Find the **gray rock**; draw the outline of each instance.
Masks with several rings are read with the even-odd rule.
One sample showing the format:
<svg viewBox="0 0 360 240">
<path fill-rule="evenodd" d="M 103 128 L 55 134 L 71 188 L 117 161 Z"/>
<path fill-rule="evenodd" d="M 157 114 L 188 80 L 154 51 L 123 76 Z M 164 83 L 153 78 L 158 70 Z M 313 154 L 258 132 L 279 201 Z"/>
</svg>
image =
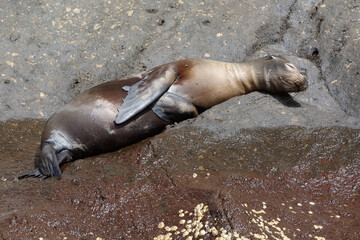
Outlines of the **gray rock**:
<svg viewBox="0 0 360 240">
<path fill-rule="evenodd" d="M 300 57 L 309 59 L 315 63 L 320 71 L 319 79 L 324 82 L 326 87 L 331 95 L 339 104 L 341 108 L 348 114 L 356 117 L 360 117 L 360 84 L 358 83 L 360 78 L 360 52 L 356 49 L 360 49 L 360 31 L 359 27 L 360 19 L 360 5 L 358 1 L 350 1 L 339 4 L 339 2 L 334 0 L 326 1 L 297 1 L 289 18 L 289 23 L 290 27 L 284 37 L 284 44 Z"/>
<path fill-rule="evenodd" d="M 307 125 L 306 121 L 317 119 L 315 125 L 327 124 L 358 126 L 353 124 L 357 120 L 347 116 L 360 117 L 359 74 L 359 28 L 360 14 L 358 1 L 351 1 L 340 5 L 334 0 L 327 1 L 315 0 L 246 1 L 196 2 L 174 1 L 145 2 L 131 1 L 110 1 L 100 4 L 96 1 L 92 0 L 79 5 L 71 2 L 62 4 L 55 1 L 17 2 L 9 2 L 1 6 L 0 47 L 0 85 L 0 120 L 31 118 L 47 118 L 61 106 L 77 94 L 100 83 L 179 59 L 193 57 L 208 58 L 225 61 L 239 61 L 267 54 L 284 55 L 301 70 L 307 73 L 311 85 L 307 91 L 296 96 L 296 100 L 301 101 L 302 109 L 284 108 L 286 112 L 297 111 L 297 122 L 292 122 L 287 119 L 284 124 Z M 254 94 L 239 100 L 247 103 L 245 108 L 247 113 L 252 108 L 261 109 L 266 106 L 256 104 L 260 94 Z M 276 100 L 268 100 L 269 108 L 279 108 Z M 222 107 L 215 107 L 211 111 L 218 111 L 222 115 Z M 232 100 L 227 104 L 235 104 L 233 108 L 237 107 L 238 100 Z"/>
</svg>

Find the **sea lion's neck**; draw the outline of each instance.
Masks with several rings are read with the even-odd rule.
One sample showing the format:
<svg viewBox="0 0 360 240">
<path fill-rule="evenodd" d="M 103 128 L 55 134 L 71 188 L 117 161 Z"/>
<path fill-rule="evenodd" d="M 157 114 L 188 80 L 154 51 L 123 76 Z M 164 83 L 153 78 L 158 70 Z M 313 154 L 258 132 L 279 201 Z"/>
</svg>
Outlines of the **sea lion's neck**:
<svg viewBox="0 0 360 240">
<path fill-rule="evenodd" d="M 230 80 L 233 86 L 236 86 L 237 95 L 242 95 L 253 91 L 262 90 L 264 89 L 264 85 L 266 84 L 262 72 L 256 69 L 256 64 L 252 64 L 252 62 L 243 62 L 241 63 L 229 63 L 229 67 L 227 67 L 227 68 L 230 73 Z"/>
</svg>

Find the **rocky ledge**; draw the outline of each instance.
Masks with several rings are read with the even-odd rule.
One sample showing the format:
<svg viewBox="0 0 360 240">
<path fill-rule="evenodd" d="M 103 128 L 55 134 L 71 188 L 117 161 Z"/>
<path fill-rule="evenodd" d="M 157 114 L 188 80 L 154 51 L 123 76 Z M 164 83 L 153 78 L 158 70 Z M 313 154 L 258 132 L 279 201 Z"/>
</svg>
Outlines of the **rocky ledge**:
<svg viewBox="0 0 360 240">
<path fill-rule="evenodd" d="M 334 0 L 188 1 L 105 1 L 64 2 L 56 1 L 7 1 L 0 8 L 1 29 L 0 54 L 0 141 L 1 176 L 0 236 L 4 239 L 192 239 L 315 239 L 359 239 L 360 145 L 360 93 L 359 77 L 360 69 L 360 2 L 356 0 L 340 2 Z M 45 119 L 80 92 L 100 83 L 179 59 L 196 57 L 224 61 L 240 61 L 269 54 L 282 55 L 306 73 L 310 85 L 306 91 L 292 96 L 277 96 L 256 92 L 229 100 L 208 110 L 196 118 L 169 127 L 161 134 L 115 152 L 77 161 L 63 166 L 63 180 L 49 179 L 42 181 L 31 179 L 19 181 L 15 177 L 33 168 L 33 156 L 39 143 L 41 130 Z"/>
</svg>

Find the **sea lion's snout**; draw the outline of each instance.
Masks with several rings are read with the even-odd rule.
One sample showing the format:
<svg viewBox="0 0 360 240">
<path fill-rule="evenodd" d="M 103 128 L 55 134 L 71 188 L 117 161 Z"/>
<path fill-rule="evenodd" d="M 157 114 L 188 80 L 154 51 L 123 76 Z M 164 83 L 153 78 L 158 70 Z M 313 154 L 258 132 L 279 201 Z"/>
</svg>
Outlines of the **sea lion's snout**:
<svg viewBox="0 0 360 240">
<path fill-rule="evenodd" d="M 288 81 L 289 86 L 288 87 L 288 91 L 294 92 L 298 92 L 303 91 L 307 89 L 308 85 L 307 77 L 306 76 L 301 74 L 298 72 L 296 75 L 292 74 L 292 76 L 289 76 L 287 81 Z"/>
<path fill-rule="evenodd" d="M 309 85 L 307 73 L 307 70 L 302 68 L 303 69 L 299 69 L 299 73 L 301 74 L 303 78 L 302 77 L 303 85 L 303 89 L 302 87 L 301 91 L 306 90 Z"/>
<path fill-rule="evenodd" d="M 303 91 L 307 89 L 309 84 L 307 78 L 308 77 L 303 75 L 304 79 L 303 77 L 303 88 L 300 90 Z"/>
<path fill-rule="evenodd" d="M 295 85 L 298 87 L 297 91 L 303 91 L 307 89 L 309 85 L 308 79 L 307 77 L 306 70 L 302 69 L 298 71 L 298 79 L 296 80 L 294 80 Z"/>
</svg>

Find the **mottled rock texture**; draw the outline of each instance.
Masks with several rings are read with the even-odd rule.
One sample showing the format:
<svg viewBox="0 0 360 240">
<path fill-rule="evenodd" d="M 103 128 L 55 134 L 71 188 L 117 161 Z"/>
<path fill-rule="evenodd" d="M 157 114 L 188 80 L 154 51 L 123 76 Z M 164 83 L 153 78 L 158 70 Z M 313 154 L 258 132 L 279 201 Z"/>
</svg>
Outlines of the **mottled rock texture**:
<svg viewBox="0 0 360 240">
<path fill-rule="evenodd" d="M 318 0 L 238 1 L 234 0 L 218 1 L 97 1 L 75 2 L 50 0 L 52 1 L 4 1 L 0 8 L 0 58 L 0 120 L 31 118 L 46 118 L 77 94 L 95 85 L 168 62 L 191 57 L 207 58 L 224 61 L 238 61 L 267 54 L 274 54 L 286 56 L 301 69 L 307 73 L 311 84 L 307 94 L 300 94 L 295 98 L 303 102 L 304 114 L 311 113 L 319 126 L 322 121 L 323 111 L 328 113 L 327 119 L 336 121 L 336 116 L 346 116 L 360 117 L 359 71 L 360 59 L 359 52 L 360 46 L 360 4 L 358 0 L 346 1 L 340 4 L 335 0 Z"/>
</svg>

